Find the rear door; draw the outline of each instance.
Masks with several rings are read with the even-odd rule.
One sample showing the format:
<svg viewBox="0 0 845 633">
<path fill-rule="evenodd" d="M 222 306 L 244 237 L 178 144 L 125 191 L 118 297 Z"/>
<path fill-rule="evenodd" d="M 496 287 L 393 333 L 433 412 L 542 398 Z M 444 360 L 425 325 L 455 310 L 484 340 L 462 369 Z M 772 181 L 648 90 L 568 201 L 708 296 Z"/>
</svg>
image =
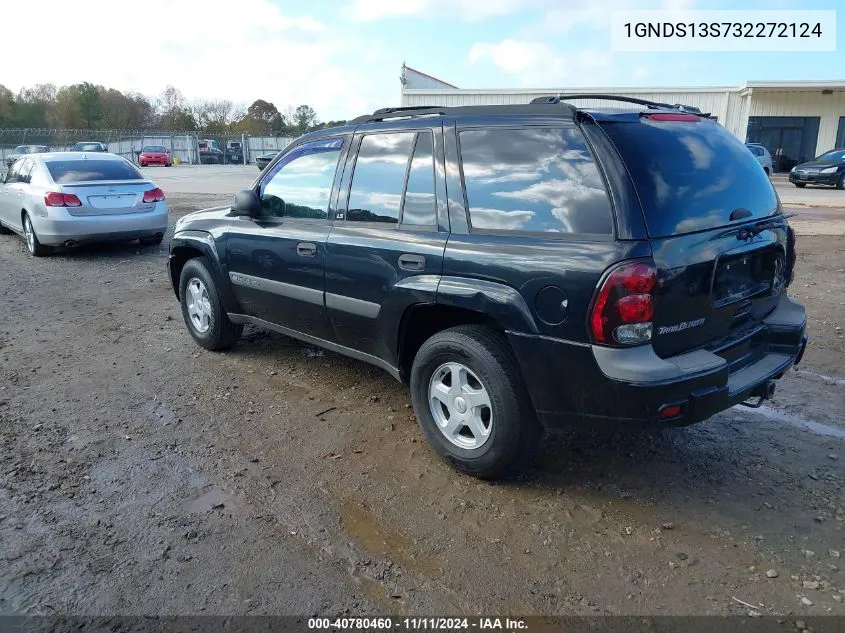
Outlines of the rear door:
<svg viewBox="0 0 845 633">
<path fill-rule="evenodd" d="M 399 321 L 406 307 L 417 302 L 434 301 L 443 263 L 443 254 L 448 235 L 444 206 L 438 213 L 438 201 L 445 201 L 445 181 L 443 164 L 442 127 L 439 120 L 429 126 L 423 120 L 393 122 L 356 135 L 344 175 L 337 210 L 327 246 L 326 275 L 326 306 L 338 343 L 395 364 L 396 342 L 385 334 L 398 332 Z"/>
<path fill-rule="evenodd" d="M 228 268 L 233 291 L 246 314 L 300 332 L 328 340 L 333 338 L 326 319 L 324 299 L 324 278 L 329 206 L 339 161 L 351 138 L 347 136 L 336 136 L 308 142 L 294 148 L 263 175 L 257 186 L 262 209 L 257 217 L 241 216 L 228 233 Z"/>
<path fill-rule="evenodd" d="M 653 345 L 657 354 L 665 357 L 700 347 L 719 349 L 753 335 L 761 320 L 776 306 L 788 280 L 788 228 L 775 190 L 753 154 L 721 125 L 706 119 L 685 115 L 633 113 L 600 123 L 623 158 L 639 196 L 658 271 L 659 284 L 655 304 Z M 750 343 L 744 351 L 752 352 Z"/>
</svg>

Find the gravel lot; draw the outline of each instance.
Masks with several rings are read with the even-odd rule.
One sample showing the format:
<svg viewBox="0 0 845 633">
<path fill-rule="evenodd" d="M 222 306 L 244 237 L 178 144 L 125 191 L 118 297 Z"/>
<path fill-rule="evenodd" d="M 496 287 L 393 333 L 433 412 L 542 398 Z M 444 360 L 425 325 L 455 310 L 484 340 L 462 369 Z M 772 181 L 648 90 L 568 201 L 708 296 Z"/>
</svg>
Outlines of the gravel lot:
<svg viewBox="0 0 845 633">
<path fill-rule="evenodd" d="M 841 235 L 845 211 L 831 206 L 808 206 L 808 196 L 845 193 L 806 190 L 787 205 L 798 210 L 799 266 L 792 293 L 808 306 L 812 341 L 801 368 L 783 378 L 774 403 L 758 411 L 736 408 L 692 428 L 629 436 L 561 435 L 548 439 L 536 465 L 518 480 L 491 485 L 459 476 L 438 460 L 417 429 L 405 389 L 380 370 L 270 333 L 248 329 L 241 344 L 224 355 L 203 351 L 188 336 L 164 269 L 167 247 L 95 246 L 36 260 L 29 258 L 19 237 L 0 238 L 0 612 L 95 614 L 425 613 L 602 614 L 845 614 L 845 493 L 842 464 L 845 459 L 845 247 Z M 178 168 L 149 171 L 169 195 L 172 218 L 222 200 L 257 175 L 255 167 Z"/>
</svg>

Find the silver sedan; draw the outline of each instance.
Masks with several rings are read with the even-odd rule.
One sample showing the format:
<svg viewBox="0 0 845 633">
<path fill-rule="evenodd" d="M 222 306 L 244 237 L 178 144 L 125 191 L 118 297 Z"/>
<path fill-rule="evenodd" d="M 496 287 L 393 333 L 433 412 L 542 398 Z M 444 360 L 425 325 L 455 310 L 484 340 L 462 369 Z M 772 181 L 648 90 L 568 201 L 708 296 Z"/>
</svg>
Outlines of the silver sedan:
<svg viewBox="0 0 845 633">
<path fill-rule="evenodd" d="M 9 169 L 0 185 L 0 232 L 16 232 L 24 237 L 29 251 L 34 257 L 48 254 L 55 245 L 69 247 L 88 242 L 140 239 L 142 243 L 160 244 L 167 229 L 168 215 L 164 192 L 142 174 L 131 162 L 117 155 L 98 153 L 50 153 L 29 155 L 20 159 Z"/>
</svg>

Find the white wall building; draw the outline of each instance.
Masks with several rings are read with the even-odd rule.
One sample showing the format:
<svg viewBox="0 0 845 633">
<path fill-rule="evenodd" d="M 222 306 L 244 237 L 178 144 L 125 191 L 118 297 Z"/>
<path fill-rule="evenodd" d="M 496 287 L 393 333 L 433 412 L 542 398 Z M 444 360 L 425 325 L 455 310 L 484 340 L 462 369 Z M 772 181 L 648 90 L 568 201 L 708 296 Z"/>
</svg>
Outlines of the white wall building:
<svg viewBox="0 0 845 633">
<path fill-rule="evenodd" d="M 627 88 L 561 87 L 542 89 L 461 89 L 404 65 L 402 66 L 401 106 L 423 106 L 430 105 L 449 106 L 511 104 L 525 104 L 535 97 L 565 94 L 615 94 L 674 104 L 679 103 L 696 107 L 711 114 L 742 141 L 763 143 L 772 154 L 776 171 L 787 171 L 795 165 L 836 147 L 845 147 L 845 81 L 791 81 L 747 82 L 739 86 Z M 616 106 L 620 104 L 597 100 L 578 100 L 577 105 L 597 107 Z"/>
</svg>

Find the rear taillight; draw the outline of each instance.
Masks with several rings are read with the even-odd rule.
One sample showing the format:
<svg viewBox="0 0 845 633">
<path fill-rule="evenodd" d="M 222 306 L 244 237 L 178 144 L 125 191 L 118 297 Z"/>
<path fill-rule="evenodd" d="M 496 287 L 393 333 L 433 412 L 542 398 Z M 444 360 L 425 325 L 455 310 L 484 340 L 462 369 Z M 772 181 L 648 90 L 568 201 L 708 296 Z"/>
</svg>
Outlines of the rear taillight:
<svg viewBox="0 0 845 633">
<path fill-rule="evenodd" d="M 654 311 L 653 291 L 657 281 L 657 271 L 652 263 L 639 261 L 622 263 L 613 268 L 598 289 L 589 318 L 590 328 L 594 342 L 611 346 L 617 344 L 630 345 L 644 343 L 650 341 L 652 336 L 652 319 Z"/>
<path fill-rule="evenodd" d="M 165 195 L 163 191 L 159 188 L 155 188 L 144 193 L 143 198 L 143 203 L 151 203 L 165 200 Z"/>
<path fill-rule="evenodd" d="M 76 195 L 56 192 L 50 192 L 45 195 L 45 205 L 51 207 L 78 207 L 83 205 L 80 200 Z"/>
</svg>

